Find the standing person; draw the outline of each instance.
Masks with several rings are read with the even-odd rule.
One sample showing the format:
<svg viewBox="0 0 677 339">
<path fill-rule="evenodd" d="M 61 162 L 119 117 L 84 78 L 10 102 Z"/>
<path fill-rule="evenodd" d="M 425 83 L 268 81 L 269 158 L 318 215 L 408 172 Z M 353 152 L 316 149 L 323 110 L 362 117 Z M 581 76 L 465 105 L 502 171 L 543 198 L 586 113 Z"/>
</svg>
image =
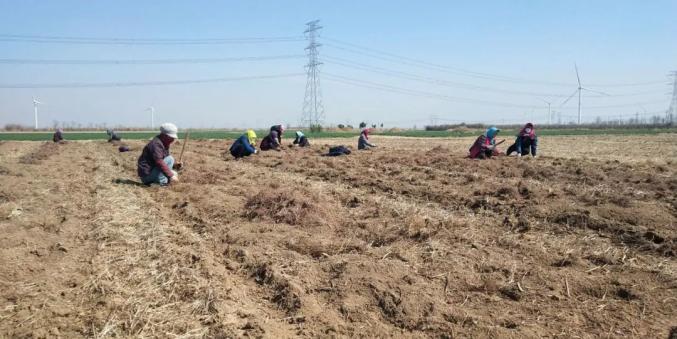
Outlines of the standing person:
<svg viewBox="0 0 677 339">
<path fill-rule="evenodd" d="M 119 141 L 121 141 L 121 137 L 112 129 L 107 129 L 106 132 L 108 136 L 108 142 Z"/>
<path fill-rule="evenodd" d="M 371 131 L 372 130 L 368 128 L 364 128 L 361 132 L 361 133 L 358 140 L 358 150 L 367 150 L 372 147 L 378 147 L 374 144 L 369 143 L 369 136 L 368 136 Z"/>
<path fill-rule="evenodd" d="M 294 145 L 298 145 L 297 144 L 301 147 L 308 147 L 311 145 L 310 144 L 307 137 L 304 135 L 302 131 L 295 131 L 296 137 L 293 143 Z"/>
<path fill-rule="evenodd" d="M 63 141 L 64 140 L 63 133 L 63 129 L 58 127 L 53 135 L 53 142 L 58 143 Z"/>
<path fill-rule="evenodd" d="M 507 156 L 517 151 L 517 157 L 520 157 L 524 155 L 528 155 L 531 153 L 532 157 L 536 157 L 538 142 L 538 138 L 535 133 L 535 129 L 533 124 L 529 122 L 521 129 L 517 135 L 516 139 L 514 144 L 509 147 L 507 151 Z"/>
<path fill-rule="evenodd" d="M 284 131 L 284 125 L 280 124 L 281 125 L 275 125 L 270 128 L 270 132 L 267 136 L 263 138 L 260 147 L 262 151 L 272 150 L 273 149 L 278 151 L 280 150 L 282 135 Z"/>
<path fill-rule="evenodd" d="M 254 154 L 258 153 L 255 147 L 257 137 L 255 132 L 251 128 L 247 132 L 242 135 L 231 145 L 230 150 L 231 155 L 237 159 Z"/>
<path fill-rule="evenodd" d="M 498 155 L 499 153 L 497 146 L 504 142 L 506 140 L 502 140 L 497 143 L 495 138 L 500 131 L 501 130 L 495 127 L 491 127 L 483 134 L 478 137 L 470 148 L 468 157 L 475 159 L 483 159 Z"/>
<path fill-rule="evenodd" d="M 172 169 L 174 167 L 179 168 L 183 167 L 181 163 L 175 164 L 175 160 L 170 154 L 170 146 L 174 141 L 178 139 L 178 129 L 173 123 L 165 123 L 160 126 L 160 134 L 153 138 L 144 148 L 137 162 L 137 173 L 143 183 L 149 185 L 156 183 L 165 186 L 174 182 L 178 182 L 178 173 Z"/>
</svg>

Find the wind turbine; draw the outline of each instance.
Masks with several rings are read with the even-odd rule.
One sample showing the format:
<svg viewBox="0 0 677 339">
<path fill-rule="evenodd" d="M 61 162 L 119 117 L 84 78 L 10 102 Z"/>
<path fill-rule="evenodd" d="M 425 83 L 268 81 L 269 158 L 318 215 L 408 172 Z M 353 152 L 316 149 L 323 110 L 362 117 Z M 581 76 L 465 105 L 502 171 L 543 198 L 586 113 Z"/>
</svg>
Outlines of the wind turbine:
<svg viewBox="0 0 677 339">
<path fill-rule="evenodd" d="M 546 101 L 545 99 L 539 98 L 539 99 L 548 105 L 548 125 L 551 125 L 551 120 L 552 116 L 551 111 L 551 106 L 552 102 Z"/>
<path fill-rule="evenodd" d="M 34 129 L 37 130 L 38 128 L 38 105 L 43 105 L 44 103 L 38 100 L 33 96 L 34 115 Z"/>
<path fill-rule="evenodd" d="M 150 111 L 151 115 L 151 129 L 155 128 L 154 127 L 154 114 L 155 110 L 154 106 L 151 106 L 147 108 L 146 111 Z"/>
<path fill-rule="evenodd" d="M 604 95 L 609 96 L 609 94 L 603 92 L 597 91 L 582 87 L 580 78 L 577 66 L 577 64 L 575 64 L 575 68 L 578 84 L 578 88 L 559 106 L 562 106 L 568 102 L 574 95 L 578 94 L 578 123 L 580 126 L 582 118 L 581 113 L 581 92 L 584 90 L 591 92 L 598 93 Z"/>
</svg>

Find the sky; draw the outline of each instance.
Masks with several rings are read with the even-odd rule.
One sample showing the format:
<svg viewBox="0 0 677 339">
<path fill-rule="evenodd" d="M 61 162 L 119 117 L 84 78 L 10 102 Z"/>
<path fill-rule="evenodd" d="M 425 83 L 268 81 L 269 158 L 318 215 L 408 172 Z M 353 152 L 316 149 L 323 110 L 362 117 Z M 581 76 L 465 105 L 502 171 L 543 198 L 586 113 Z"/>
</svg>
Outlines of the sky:
<svg viewBox="0 0 677 339">
<path fill-rule="evenodd" d="M 45 104 L 39 106 L 39 127 L 65 123 L 78 126 L 151 126 L 150 105 L 155 108 L 155 127 L 166 120 L 184 128 L 258 128 L 280 123 L 295 125 L 301 120 L 306 86 L 305 23 L 318 19 L 322 27 L 319 38 L 320 84 L 326 125 L 366 122 L 392 127 L 419 127 L 432 123 L 480 122 L 485 123 L 568 122 L 577 120 L 578 108 L 576 64 L 582 81 L 581 101 L 582 121 L 663 115 L 671 103 L 672 83 L 668 73 L 677 69 L 676 19 L 677 1 L 524 1 L 252 1 L 68 1 L 0 0 L 0 125 L 11 123 L 33 126 L 33 96 Z M 223 81 L 153 85 L 148 82 L 217 79 Z M 282 42 L 269 38 L 289 37 Z"/>
</svg>

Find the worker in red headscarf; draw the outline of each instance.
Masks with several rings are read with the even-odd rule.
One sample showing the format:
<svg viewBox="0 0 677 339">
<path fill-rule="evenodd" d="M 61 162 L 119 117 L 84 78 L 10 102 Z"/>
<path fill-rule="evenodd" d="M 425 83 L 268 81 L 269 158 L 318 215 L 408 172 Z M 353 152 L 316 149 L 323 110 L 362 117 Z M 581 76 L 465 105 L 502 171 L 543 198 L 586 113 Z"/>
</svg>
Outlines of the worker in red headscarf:
<svg viewBox="0 0 677 339">
<path fill-rule="evenodd" d="M 368 136 L 371 131 L 372 130 L 368 128 L 364 128 L 361 132 L 361 133 L 358 140 L 358 150 L 364 150 L 368 149 L 372 147 L 376 147 L 376 145 L 371 143 L 369 143 L 369 136 Z"/>
</svg>

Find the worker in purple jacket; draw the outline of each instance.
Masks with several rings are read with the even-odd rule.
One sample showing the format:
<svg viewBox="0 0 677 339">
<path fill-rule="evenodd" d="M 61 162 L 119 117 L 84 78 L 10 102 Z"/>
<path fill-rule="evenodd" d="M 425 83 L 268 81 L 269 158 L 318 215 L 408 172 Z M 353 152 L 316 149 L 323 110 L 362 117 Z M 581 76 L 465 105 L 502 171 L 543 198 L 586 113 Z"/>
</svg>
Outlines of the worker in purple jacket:
<svg viewBox="0 0 677 339">
<path fill-rule="evenodd" d="M 270 128 L 270 132 L 267 136 L 262 139 L 260 146 L 260 150 L 264 151 L 271 150 L 275 150 L 279 151 L 280 150 L 282 135 L 285 129 L 283 124 L 275 125 Z"/>
<path fill-rule="evenodd" d="M 173 123 L 165 123 L 160 126 L 160 134 L 155 137 L 145 146 L 137 163 L 137 173 L 143 183 L 149 185 L 156 183 L 165 186 L 171 183 L 178 182 L 178 173 L 172 168 L 181 168 L 182 164 L 175 164 L 175 160 L 170 154 L 169 150 L 172 143 L 178 139 L 178 129 Z"/>
<path fill-rule="evenodd" d="M 62 142 L 64 140 L 63 133 L 63 129 L 58 127 L 53 135 L 53 142 L 58 143 Z"/>
</svg>

